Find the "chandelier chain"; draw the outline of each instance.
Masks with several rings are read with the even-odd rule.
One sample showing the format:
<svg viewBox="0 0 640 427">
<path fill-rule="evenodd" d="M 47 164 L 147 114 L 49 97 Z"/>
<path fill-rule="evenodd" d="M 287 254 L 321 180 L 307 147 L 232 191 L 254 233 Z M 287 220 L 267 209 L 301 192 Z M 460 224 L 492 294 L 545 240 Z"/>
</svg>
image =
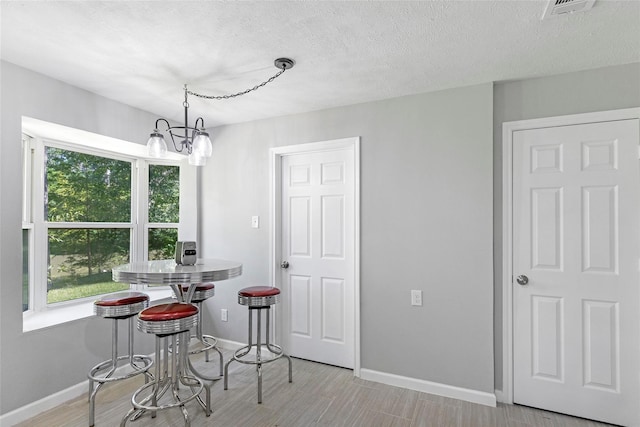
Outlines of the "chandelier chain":
<svg viewBox="0 0 640 427">
<path fill-rule="evenodd" d="M 253 87 L 240 92 L 235 93 L 231 94 L 217 96 L 213 95 L 208 95 L 200 94 L 189 90 L 185 91 L 189 94 L 202 98 L 220 100 L 225 99 L 229 99 L 244 95 L 251 92 L 259 89 L 269 83 L 273 82 L 274 80 L 285 72 L 287 68 L 285 67 L 278 72 L 267 80 Z"/>
</svg>

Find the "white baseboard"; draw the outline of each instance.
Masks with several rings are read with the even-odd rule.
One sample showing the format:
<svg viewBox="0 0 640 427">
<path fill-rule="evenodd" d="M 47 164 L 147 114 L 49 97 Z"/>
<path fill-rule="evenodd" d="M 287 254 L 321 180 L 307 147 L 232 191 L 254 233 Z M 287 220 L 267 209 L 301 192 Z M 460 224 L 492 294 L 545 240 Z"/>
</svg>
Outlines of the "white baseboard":
<svg viewBox="0 0 640 427">
<path fill-rule="evenodd" d="M 9 427 L 17 424 L 64 403 L 70 400 L 75 399 L 82 395 L 87 395 L 88 391 L 88 380 L 87 380 L 34 402 L 7 413 L 0 416 L 0 427 Z M 87 413 L 87 423 L 88 421 L 88 411 Z"/>
<path fill-rule="evenodd" d="M 497 400 L 497 402 L 505 403 L 503 392 L 504 391 L 500 390 L 496 389 L 497 390 L 494 390 L 495 395 Z"/>
<path fill-rule="evenodd" d="M 493 407 L 496 407 L 496 396 L 490 393 L 438 383 L 407 377 L 366 369 L 361 369 L 361 378 L 367 380 L 418 391 L 441 396 L 461 400 Z"/>
<path fill-rule="evenodd" d="M 82 382 L 43 398 L 0 416 L 0 427 L 9 427 L 26 420 L 66 402 L 77 398 L 88 393 L 88 379 Z M 223 349 L 232 350 L 236 350 L 247 344 L 218 338 L 218 346 Z M 124 366 L 115 371 L 118 372 L 125 367 Z M 153 353 L 149 357 L 154 358 Z M 87 414 L 87 423 L 88 421 L 88 412 Z"/>
<path fill-rule="evenodd" d="M 88 402 L 88 388 L 89 390 L 88 379 L 77 384 L 19 408 L 0 416 L 0 427 L 9 427 L 33 417 L 41 413 L 51 409 L 68 401 L 85 395 Z M 125 365 L 121 365 L 114 373 L 115 376 L 119 375 L 130 368 Z M 149 357 L 154 358 L 155 354 L 150 354 Z M 88 408 L 87 410 L 87 424 L 88 422 Z"/>
</svg>

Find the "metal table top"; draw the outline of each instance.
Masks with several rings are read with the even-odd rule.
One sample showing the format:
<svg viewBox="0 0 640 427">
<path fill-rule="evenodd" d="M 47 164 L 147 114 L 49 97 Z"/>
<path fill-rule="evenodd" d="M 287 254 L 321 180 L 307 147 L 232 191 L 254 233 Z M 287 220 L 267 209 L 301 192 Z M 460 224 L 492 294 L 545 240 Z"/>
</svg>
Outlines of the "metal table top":
<svg viewBox="0 0 640 427">
<path fill-rule="evenodd" d="M 114 267 L 112 271 L 112 277 L 114 281 L 123 283 L 156 285 L 188 284 L 221 281 L 242 275 L 242 264 L 238 262 L 216 259 L 198 259 L 195 265 L 177 265 L 174 260 L 165 260 L 130 263 Z"/>
</svg>

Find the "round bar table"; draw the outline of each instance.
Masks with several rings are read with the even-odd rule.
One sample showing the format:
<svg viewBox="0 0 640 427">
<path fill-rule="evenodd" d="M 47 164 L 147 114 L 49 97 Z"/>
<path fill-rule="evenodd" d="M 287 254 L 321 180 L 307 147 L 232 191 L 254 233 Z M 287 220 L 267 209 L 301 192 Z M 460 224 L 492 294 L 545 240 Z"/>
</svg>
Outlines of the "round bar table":
<svg viewBox="0 0 640 427">
<path fill-rule="evenodd" d="M 216 259 L 198 259 L 195 265 L 177 265 L 174 260 L 163 260 L 131 263 L 118 266 L 113 268 L 112 273 L 113 280 L 121 283 L 154 285 L 158 286 L 171 285 L 178 298 L 182 297 L 182 301 L 189 302 L 196 286 L 190 286 L 187 295 L 183 295 L 180 284 L 192 284 L 221 281 L 242 275 L 242 264 L 238 262 Z"/>
<path fill-rule="evenodd" d="M 112 269 L 112 279 L 117 282 L 133 284 L 145 284 L 151 286 L 171 286 L 179 301 L 189 303 L 194 293 L 198 283 L 211 282 L 216 282 L 240 276 L 242 272 L 242 264 L 238 262 L 216 259 L 198 259 L 195 265 L 177 265 L 174 260 L 163 260 L 131 263 L 118 266 Z M 183 362 L 178 361 L 178 378 L 187 378 L 190 372 L 201 379 L 210 381 L 219 379 L 219 377 L 212 378 L 198 373 L 187 356 L 188 352 L 187 348 L 189 340 L 181 339 L 178 346 L 185 345 L 184 350 L 179 350 L 180 358 Z M 183 292 L 181 284 L 190 284 L 186 296 Z M 168 389 L 165 386 L 156 398 L 157 400 Z M 198 398 L 205 411 L 209 410 L 202 400 Z M 165 378 L 166 383 L 171 379 Z"/>
</svg>

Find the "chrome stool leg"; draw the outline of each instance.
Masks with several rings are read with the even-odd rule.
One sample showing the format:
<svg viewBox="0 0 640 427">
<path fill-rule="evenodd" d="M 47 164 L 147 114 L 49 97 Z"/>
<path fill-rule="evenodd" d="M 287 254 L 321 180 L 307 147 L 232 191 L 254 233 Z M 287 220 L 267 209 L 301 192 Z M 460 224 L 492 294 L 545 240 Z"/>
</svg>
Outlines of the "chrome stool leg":
<svg viewBox="0 0 640 427">
<path fill-rule="evenodd" d="M 270 343 L 270 335 L 268 331 L 266 337 L 266 343 L 267 349 L 271 352 L 275 354 L 282 353 L 281 356 L 287 359 L 288 363 L 288 382 L 292 384 L 292 362 L 291 357 L 284 353 L 281 347 L 274 344 Z M 269 331 L 269 327 L 270 319 L 269 312 L 267 311 L 266 319 L 267 329 Z"/>
<path fill-rule="evenodd" d="M 205 345 L 205 361 L 208 362 L 210 361 L 209 355 L 209 351 L 213 350 L 218 353 L 220 366 L 219 369 L 219 375 L 222 376 L 223 374 L 223 356 L 222 352 L 218 349 L 217 344 L 217 340 L 215 337 L 203 333 L 202 310 L 202 301 L 198 301 L 196 304 L 199 309 L 199 320 L 198 324 L 196 328 L 196 338 Z"/>
<path fill-rule="evenodd" d="M 222 352 L 217 348 L 217 338 L 211 335 L 203 334 L 203 328 L 202 303 L 215 295 L 215 285 L 212 283 L 201 283 L 190 285 L 173 285 L 174 296 L 180 301 L 188 299 L 191 294 L 190 303 L 198 306 L 198 323 L 193 334 L 189 338 L 189 344 L 195 339 L 197 346 L 189 351 L 189 355 L 193 355 L 205 352 L 205 362 L 210 362 L 209 354 L 211 349 L 218 353 L 219 363 L 219 376 L 208 376 L 203 374 L 197 370 L 189 358 L 190 369 L 199 377 L 208 381 L 215 381 L 220 379 L 223 375 L 223 367 L 224 361 Z"/>
</svg>

